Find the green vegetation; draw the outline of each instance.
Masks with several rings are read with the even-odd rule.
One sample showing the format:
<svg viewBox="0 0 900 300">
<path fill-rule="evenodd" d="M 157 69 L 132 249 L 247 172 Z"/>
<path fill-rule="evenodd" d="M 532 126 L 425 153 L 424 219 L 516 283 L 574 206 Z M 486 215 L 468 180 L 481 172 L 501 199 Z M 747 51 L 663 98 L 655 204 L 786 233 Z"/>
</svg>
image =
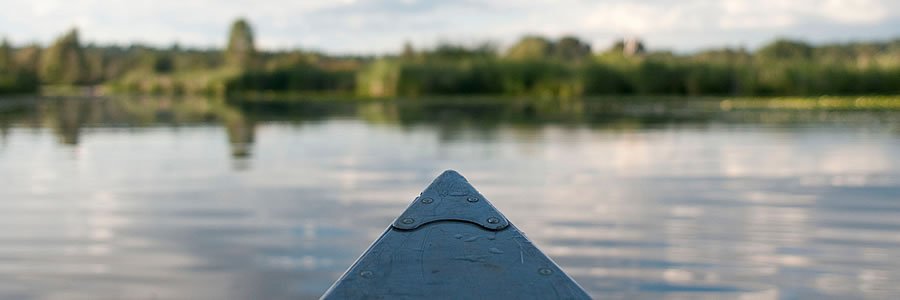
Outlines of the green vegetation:
<svg viewBox="0 0 900 300">
<path fill-rule="evenodd" d="M 724 110 L 759 109 L 780 110 L 892 110 L 900 110 L 900 98 L 896 97 L 879 96 L 871 97 L 829 97 L 808 98 L 798 97 L 766 98 L 745 98 L 725 99 L 720 102 L 720 107 Z"/>
<path fill-rule="evenodd" d="M 247 20 L 239 19 L 232 24 L 224 49 L 186 49 L 176 45 L 164 48 L 135 45 L 126 47 L 114 46 L 81 45 L 77 30 L 69 31 L 45 49 L 35 45 L 16 48 L 4 42 L 0 48 L 0 93 L 34 93 L 39 85 L 62 86 L 85 85 L 102 87 L 91 91 L 138 94 L 293 95 L 302 94 L 371 97 L 414 97 L 432 95 L 481 95 L 550 98 L 571 98 L 604 95 L 708 95 L 733 96 L 900 95 L 900 40 L 864 43 L 813 45 L 801 41 L 780 39 L 754 51 L 742 49 L 717 49 L 688 54 L 676 54 L 664 51 L 649 51 L 639 40 L 623 40 L 602 51 L 593 51 L 588 43 L 570 35 L 554 40 L 539 36 L 527 36 L 503 51 L 491 44 L 468 46 L 442 44 L 430 49 L 416 49 L 407 42 L 399 54 L 379 57 L 332 56 L 308 51 L 265 51 L 256 49 L 253 30 Z"/>
<path fill-rule="evenodd" d="M 17 64 L 14 58 L 12 49 L 8 41 L 4 39 L 0 44 L 0 94 L 32 93 L 37 91 L 39 84 L 37 77 L 33 71 L 20 68 Z"/>
<path fill-rule="evenodd" d="M 507 58 L 519 60 L 540 60 L 553 59 L 567 61 L 579 61 L 591 55 L 591 49 L 589 45 L 572 36 L 567 36 L 554 43 L 540 36 L 525 36 L 509 49 L 506 55 Z"/>
<path fill-rule="evenodd" d="M 522 128 L 536 128 L 543 124 L 557 124 L 565 126 L 595 126 L 610 130 L 628 130 L 672 124 L 720 124 L 724 123 L 783 124 L 797 123 L 810 124 L 836 122 L 896 122 L 900 116 L 900 96 L 750 98 L 746 97 L 670 97 L 616 96 L 563 99 L 481 97 L 430 97 L 423 99 L 400 98 L 388 99 L 368 99 L 333 97 L 270 99 L 263 101 L 241 98 L 211 100 L 205 97 L 177 97 L 116 96 L 112 97 L 59 97 L 43 98 L 39 101 L 16 101 L 0 102 L 0 134 L 15 125 L 50 127 L 63 144 L 78 144 L 85 127 L 108 126 L 117 127 L 174 126 L 213 122 L 220 123 L 225 128 L 233 157 L 252 155 L 256 124 L 272 121 L 298 123 L 335 118 L 353 118 L 376 124 L 388 124 L 398 126 L 437 126 L 449 131 L 464 126 L 489 131 L 498 127 L 511 125 Z"/>
<path fill-rule="evenodd" d="M 48 48 L 44 51 L 39 68 L 40 78 L 42 82 L 50 84 L 68 84 L 72 85 L 77 84 L 87 83 L 90 72 L 85 72 L 87 63 L 79 42 L 78 31 L 73 29 L 58 39 Z"/>
<path fill-rule="evenodd" d="M 241 69 L 252 69 L 255 65 L 257 57 L 252 30 L 248 22 L 242 18 L 233 23 L 229 34 L 229 38 L 227 46 L 225 50 L 225 56 L 227 65 Z"/>
</svg>

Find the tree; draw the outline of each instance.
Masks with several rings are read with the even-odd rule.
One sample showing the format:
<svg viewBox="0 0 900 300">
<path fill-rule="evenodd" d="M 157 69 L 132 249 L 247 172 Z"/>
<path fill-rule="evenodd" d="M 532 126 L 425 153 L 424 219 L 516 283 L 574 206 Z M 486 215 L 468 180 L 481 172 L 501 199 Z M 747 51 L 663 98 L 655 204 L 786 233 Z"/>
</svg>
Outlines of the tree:
<svg viewBox="0 0 900 300">
<path fill-rule="evenodd" d="M 237 19 L 232 25 L 230 30 L 228 44 L 225 53 L 225 60 L 228 65 L 237 67 L 243 69 L 252 68 L 255 64 L 257 54 L 255 49 L 253 33 L 251 27 L 247 21 L 243 19 Z"/>
<path fill-rule="evenodd" d="M 431 51 L 424 54 L 429 58 L 448 59 L 488 58 L 494 57 L 496 52 L 494 45 L 488 42 L 471 47 L 459 44 L 454 44 L 447 42 L 441 42 Z"/>
<path fill-rule="evenodd" d="M 13 57 L 13 62 L 18 68 L 35 74 L 38 72 L 41 53 L 41 48 L 37 45 L 31 45 L 19 49 L 15 53 Z"/>
<path fill-rule="evenodd" d="M 545 38 L 537 36 L 525 36 L 509 49 L 507 53 L 507 58 L 518 59 L 543 59 L 549 57 L 553 51 L 553 44 Z"/>
<path fill-rule="evenodd" d="M 646 48 L 642 40 L 635 38 L 629 38 L 624 40 L 623 41 L 623 54 L 629 56 L 641 55 L 646 53 Z"/>
<path fill-rule="evenodd" d="M 79 44 L 78 32 L 77 29 L 73 29 L 55 41 L 53 45 L 46 50 L 43 55 L 39 72 L 42 80 L 47 83 L 60 84 L 76 84 L 83 83 L 85 78 L 85 71 L 87 66 L 82 49 Z"/>
<path fill-rule="evenodd" d="M 416 54 L 416 53 L 412 45 L 409 41 L 404 42 L 404 43 L 402 52 L 401 57 L 405 59 L 411 59 L 415 58 Z"/>
<path fill-rule="evenodd" d="M 774 42 L 760 49 L 757 53 L 760 57 L 768 59 L 783 60 L 810 59 L 812 55 L 813 51 L 812 46 L 804 42 L 784 39 L 779 39 Z"/>
<path fill-rule="evenodd" d="M 12 51 L 8 41 L 4 38 L 0 44 L 0 70 L 8 69 L 12 69 L 14 65 L 12 59 Z"/>
<path fill-rule="evenodd" d="M 13 57 L 12 48 L 7 40 L 3 39 L 0 43 L 0 94 L 11 93 L 32 93 L 37 91 L 39 84 L 33 72 L 21 69 L 15 64 Z"/>
<path fill-rule="evenodd" d="M 576 61 L 588 56 L 591 54 L 591 48 L 589 44 L 583 42 L 577 38 L 572 36 L 567 36 L 560 39 L 553 47 L 554 56 L 562 60 L 569 61 Z"/>
<path fill-rule="evenodd" d="M 157 73 L 170 73 L 174 70 L 174 66 L 173 55 L 165 50 L 160 53 L 156 53 L 153 62 L 153 71 Z"/>
<path fill-rule="evenodd" d="M 617 55 L 632 56 L 636 56 L 645 54 L 647 50 L 641 39 L 635 38 L 624 38 L 616 41 L 606 52 L 612 54 Z"/>
</svg>

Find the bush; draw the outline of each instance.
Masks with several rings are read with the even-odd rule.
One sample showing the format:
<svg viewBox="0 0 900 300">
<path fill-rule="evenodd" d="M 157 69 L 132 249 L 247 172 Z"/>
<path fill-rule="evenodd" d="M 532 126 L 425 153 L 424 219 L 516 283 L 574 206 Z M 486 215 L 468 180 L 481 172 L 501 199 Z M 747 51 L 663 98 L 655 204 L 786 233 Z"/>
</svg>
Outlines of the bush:
<svg viewBox="0 0 900 300">
<path fill-rule="evenodd" d="M 0 69 L 0 94 L 17 94 L 34 93 L 38 91 L 40 85 L 37 76 L 31 72 L 16 70 L 4 69 Z"/>
<path fill-rule="evenodd" d="M 253 91 L 314 91 L 318 92 L 327 91 L 353 91 L 355 83 L 353 71 L 327 71 L 312 65 L 301 64 L 287 68 L 282 68 L 271 71 L 251 71 L 245 72 L 226 82 L 226 90 L 230 92 Z"/>
</svg>

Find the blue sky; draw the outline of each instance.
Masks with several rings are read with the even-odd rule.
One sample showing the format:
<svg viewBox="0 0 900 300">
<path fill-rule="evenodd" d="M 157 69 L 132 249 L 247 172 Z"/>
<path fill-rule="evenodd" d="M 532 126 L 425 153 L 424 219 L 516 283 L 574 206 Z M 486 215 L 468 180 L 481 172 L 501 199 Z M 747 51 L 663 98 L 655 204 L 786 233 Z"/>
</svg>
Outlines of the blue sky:
<svg viewBox="0 0 900 300">
<path fill-rule="evenodd" d="M 900 38 L 900 0 L 718 0 L 652 0 L 636 1 L 538 0 L 526 1 L 492 0 L 431 1 L 417 0 L 345 0 L 323 1 L 271 0 L 242 1 L 232 0 L 28 0 L 0 0 L 0 36 L 5 36 L 17 44 L 35 41 L 46 43 L 67 29 L 77 25 L 84 41 L 125 44 L 137 42 L 166 46 L 176 42 L 184 46 L 209 47 L 223 45 L 229 24 L 235 17 L 245 17 L 254 25 L 258 46 L 267 49 L 305 48 L 345 54 L 374 54 L 398 51 L 405 40 L 417 46 L 430 46 L 440 41 L 467 43 L 491 41 L 507 46 L 521 35 L 532 33 L 556 37 L 566 34 L 578 35 L 598 48 L 607 48 L 617 37 L 642 37 L 650 48 L 689 51 L 708 47 L 739 46 L 754 48 L 777 37 L 795 37 L 817 42 L 824 42 Z"/>
</svg>

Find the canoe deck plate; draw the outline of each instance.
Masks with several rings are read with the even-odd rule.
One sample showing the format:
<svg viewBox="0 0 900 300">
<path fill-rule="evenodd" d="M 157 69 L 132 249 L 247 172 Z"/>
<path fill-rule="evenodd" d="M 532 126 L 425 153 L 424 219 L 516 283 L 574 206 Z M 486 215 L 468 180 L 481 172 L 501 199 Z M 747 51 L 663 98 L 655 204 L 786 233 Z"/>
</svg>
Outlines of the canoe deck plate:
<svg viewBox="0 0 900 300">
<path fill-rule="evenodd" d="M 454 171 L 445 171 L 424 191 L 332 286 L 321 299 L 581 299 L 590 299 L 587 293 L 529 240 L 459 174 Z"/>
<path fill-rule="evenodd" d="M 487 201 L 461 176 L 454 171 L 455 175 L 448 173 L 438 177 L 393 223 L 394 228 L 405 230 L 413 230 L 431 222 L 442 221 L 462 221 L 474 223 L 490 230 L 499 230 L 505 228 L 509 225 L 508 220 Z"/>
</svg>

